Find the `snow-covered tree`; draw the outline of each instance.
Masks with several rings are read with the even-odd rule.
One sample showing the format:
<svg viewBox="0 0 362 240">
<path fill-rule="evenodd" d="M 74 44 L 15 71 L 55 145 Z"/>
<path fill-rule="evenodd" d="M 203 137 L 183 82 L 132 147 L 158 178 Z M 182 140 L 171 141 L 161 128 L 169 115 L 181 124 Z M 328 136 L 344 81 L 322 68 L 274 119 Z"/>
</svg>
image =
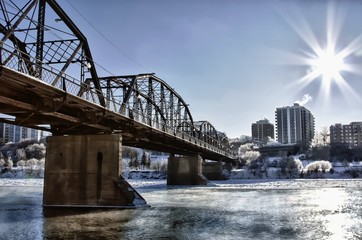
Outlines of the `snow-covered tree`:
<svg viewBox="0 0 362 240">
<path fill-rule="evenodd" d="M 302 162 L 299 159 L 295 158 L 291 155 L 291 156 L 281 158 L 278 160 L 277 165 L 280 169 L 281 173 L 294 176 L 296 177 L 297 176 L 302 172 L 303 168 Z"/>
<path fill-rule="evenodd" d="M 324 146 L 330 142 L 329 135 L 329 131 L 327 127 L 323 127 L 315 134 L 312 145 L 315 146 Z"/>
<path fill-rule="evenodd" d="M 37 166 L 38 162 L 38 160 L 34 158 L 30 159 L 26 161 L 26 166 L 31 167 L 29 168 L 33 169 Z"/>
<path fill-rule="evenodd" d="M 26 159 L 26 154 L 24 149 L 22 148 L 18 149 L 16 151 L 16 157 L 17 161 L 24 160 Z"/>
<path fill-rule="evenodd" d="M 129 167 L 132 168 L 136 168 L 136 169 L 140 166 L 140 162 L 139 161 L 136 157 L 132 157 L 129 162 Z"/>
<path fill-rule="evenodd" d="M 250 163 L 258 159 L 260 155 L 261 154 L 257 151 L 248 151 L 243 155 L 243 159 L 247 160 L 246 161 L 246 164 L 248 165 L 252 164 Z"/>
<path fill-rule="evenodd" d="M 5 167 L 11 168 L 13 166 L 13 162 L 11 158 L 9 158 L 5 160 L 4 168 Z"/>
<path fill-rule="evenodd" d="M 21 160 L 17 162 L 17 165 L 22 168 L 25 166 L 26 166 L 26 161 L 25 160 Z"/>
<path fill-rule="evenodd" d="M 281 145 L 281 143 L 280 143 L 268 136 L 266 141 L 266 145 L 269 146 Z"/>
<path fill-rule="evenodd" d="M 305 171 L 308 172 L 323 172 L 330 171 L 331 168 L 332 170 L 332 164 L 328 161 L 320 160 L 322 161 L 315 161 L 309 164 L 305 167 Z"/>
<path fill-rule="evenodd" d="M 158 172 L 167 172 L 167 168 L 168 166 L 167 161 L 163 161 L 157 160 L 158 161 L 153 161 L 150 166 L 151 168 L 152 169 Z"/>
<path fill-rule="evenodd" d="M 241 144 L 239 148 L 239 155 L 242 156 L 248 151 L 251 151 L 254 145 L 251 143 L 247 143 L 245 144 Z"/>
<path fill-rule="evenodd" d="M 152 169 L 159 172 L 161 169 L 161 162 L 159 161 L 154 161 L 156 162 L 152 162 L 151 166 L 151 170 Z"/>
<path fill-rule="evenodd" d="M 5 163 L 6 163 L 4 159 L 0 159 L 0 167 L 4 167 Z"/>
<path fill-rule="evenodd" d="M 41 166 L 39 167 L 44 168 L 45 164 L 45 158 L 41 158 L 43 159 L 38 160 L 38 166 Z"/>
<path fill-rule="evenodd" d="M 36 159 L 41 159 L 45 157 L 46 149 L 43 143 L 37 144 L 39 143 L 35 143 L 31 145 L 30 145 L 25 148 L 26 157 L 29 159 L 35 158 Z"/>
<path fill-rule="evenodd" d="M 250 143 L 248 143 L 240 145 L 239 150 L 239 155 L 240 159 L 242 159 L 245 165 L 249 165 L 250 167 L 251 162 L 252 162 L 259 158 L 260 154 L 259 152 L 254 150 L 254 144 Z"/>
</svg>

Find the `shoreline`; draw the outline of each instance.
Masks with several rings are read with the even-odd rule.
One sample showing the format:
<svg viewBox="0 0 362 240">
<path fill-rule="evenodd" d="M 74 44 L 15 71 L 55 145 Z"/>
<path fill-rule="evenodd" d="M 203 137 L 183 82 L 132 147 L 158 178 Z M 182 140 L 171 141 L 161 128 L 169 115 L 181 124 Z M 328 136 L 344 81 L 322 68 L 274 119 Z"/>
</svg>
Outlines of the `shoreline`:
<svg viewBox="0 0 362 240">
<path fill-rule="evenodd" d="M 362 179 L 357 179 L 347 178 L 343 179 L 325 178 L 323 179 L 246 179 L 237 179 L 221 181 L 217 181 L 216 184 L 217 186 L 225 188 L 231 188 L 254 189 L 304 189 L 327 188 L 362 188 Z"/>
</svg>

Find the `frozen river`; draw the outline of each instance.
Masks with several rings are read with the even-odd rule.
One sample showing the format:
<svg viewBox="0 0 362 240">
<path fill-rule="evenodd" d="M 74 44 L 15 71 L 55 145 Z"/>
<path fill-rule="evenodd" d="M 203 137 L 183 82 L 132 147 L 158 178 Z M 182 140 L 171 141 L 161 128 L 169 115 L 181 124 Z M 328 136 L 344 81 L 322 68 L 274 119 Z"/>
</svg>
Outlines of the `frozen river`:
<svg viewBox="0 0 362 240">
<path fill-rule="evenodd" d="M 131 182 L 148 202 L 152 208 L 140 209 L 114 210 L 90 210 L 64 209 L 59 210 L 42 208 L 42 180 L 20 181 L 0 179 L 0 239 L 210 239 L 346 239 L 362 239 L 362 180 L 322 180 L 250 182 L 246 180 L 237 182 L 215 182 L 204 187 L 167 187 L 164 181 L 145 182 L 137 181 Z"/>
</svg>

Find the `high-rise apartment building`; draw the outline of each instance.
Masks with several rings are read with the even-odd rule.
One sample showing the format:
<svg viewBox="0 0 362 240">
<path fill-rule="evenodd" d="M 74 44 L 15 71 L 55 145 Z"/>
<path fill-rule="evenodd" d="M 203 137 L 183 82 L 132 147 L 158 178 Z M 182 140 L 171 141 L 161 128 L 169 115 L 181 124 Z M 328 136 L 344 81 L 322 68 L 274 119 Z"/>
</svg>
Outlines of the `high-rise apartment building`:
<svg viewBox="0 0 362 240">
<path fill-rule="evenodd" d="M 310 145 L 313 138 L 315 129 L 314 126 L 314 117 L 310 111 L 304 107 L 296 103 L 292 106 L 277 108 L 275 113 L 276 121 L 276 128 L 277 138 L 278 142 L 285 144 L 296 143 L 300 143 Z"/>
<path fill-rule="evenodd" d="M 350 147 L 361 147 L 362 145 L 362 122 L 352 122 L 349 124 L 343 125 L 339 123 L 338 123 L 334 125 L 330 126 L 330 138 L 331 144 L 336 143 L 341 143 L 346 144 Z"/>
<path fill-rule="evenodd" d="M 0 123 L 0 143 L 13 142 L 18 142 L 24 139 L 39 139 L 38 134 L 38 130 L 19 126 L 6 123 Z"/>
<path fill-rule="evenodd" d="M 269 137 L 273 139 L 274 139 L 274 125 L 269 122 L 269 120 L 265 119 L 261 120 L 260 120 L 255 123 L 252 123 L 252 128 L 251 126 L 252 132 L 252 139 L 254 140 L 261 141 L 265 141 Z"/>
</svg>

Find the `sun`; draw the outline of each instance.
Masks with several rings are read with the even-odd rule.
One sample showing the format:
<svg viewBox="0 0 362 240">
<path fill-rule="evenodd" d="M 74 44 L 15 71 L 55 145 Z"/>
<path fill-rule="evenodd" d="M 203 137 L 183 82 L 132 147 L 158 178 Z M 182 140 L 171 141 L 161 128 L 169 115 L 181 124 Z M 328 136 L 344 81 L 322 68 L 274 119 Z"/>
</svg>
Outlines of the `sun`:
<svg viewBox="0 0 362 240">
<path fill-rule="evenodd" d="M 335 53 L 335 49 L 330 46 L 325 49 L 321 49 L 316 52 L 316 57 L 315 59 L 311 59 L 310 62 L 311 70 L 314 71 L 314 75 L 319 77 L 320 76 L 322 77 L 322 81 L 323 81 L 330 84 L 330 83 L 334 81 L 338 81 L 341 77 L 341 71 L 345 70 L 346 68 L 342 54 Z"/>
<path fill-rule="evenodd" d="M 356 82 L 356 76 L 361 76 L 362 72 L 360 69 L 360 58 L 362 50 L 362 33 L 360 33 L 353 38 L 349 40 L 342 34 L 343 26 L 343 17 L 346 9 L 334 2 L 328 2 L 326 9 L 326 17 L 325 34 L 319 31 L 313 31 L 312 26 L 305 17 L 292 9 L 291 11 L 282 11 L 281 14 L 294 32 L 300 37 L 302 43 L 299 50 L 292 52 L 281 51 L 281 55 L 283 59 L 282 63 L 294 66 L 301 67 L 296 80 L 292 79 L 286 87 L 296 89 L 300 91 L 310 86 L 308 89 L 314 92 L 318 90 L 318 95 L 324 98 L 324 103 L 328 103 L 332 99 L 336 99 L 335 96 L 342 96 L 349 101 L 353 98 L 353 101 L 362 101 L 359 92 L 351 84 Z M 315 83 L 320 83 L 319 90 Z"/>
</svg>

